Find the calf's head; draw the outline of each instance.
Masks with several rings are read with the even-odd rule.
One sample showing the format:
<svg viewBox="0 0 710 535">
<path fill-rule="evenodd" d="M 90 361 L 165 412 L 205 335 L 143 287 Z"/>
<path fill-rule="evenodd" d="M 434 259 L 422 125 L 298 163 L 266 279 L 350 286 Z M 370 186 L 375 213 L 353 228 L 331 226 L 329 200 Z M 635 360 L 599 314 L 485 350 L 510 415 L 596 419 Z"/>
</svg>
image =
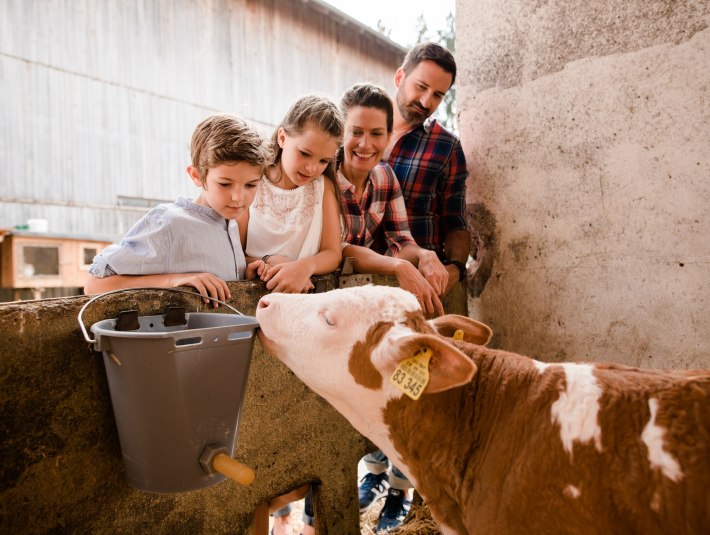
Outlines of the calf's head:
<svg viewBox="0 0 710 535">
<path fill-rule="evenodd" d="M 382 409 L 388 401 L 405 395 L 388 381 L 401 361 L 412 357 L 425 348 L 431 349 L 428 384 L 423 394 L 438 392 L 467 383 L 473 378 L 477 367 L 468 357 L 447 341 L 456 331 L 461 330 L 465 341 L 482 345 L 490 340 L 491 331 L 487 326 L 463 316 L 448 315 L 426 322 L 415 296 L 398 288 L 382 286 L 365 286 L 338 290 L 317 294 L 271 294 L 260 299 L 256 313 L 261 328 L 259 337 L 265 349 L 287 365 L 301 380 L 331 403 L 357 427 L 351 416 Z"/>
</svg>

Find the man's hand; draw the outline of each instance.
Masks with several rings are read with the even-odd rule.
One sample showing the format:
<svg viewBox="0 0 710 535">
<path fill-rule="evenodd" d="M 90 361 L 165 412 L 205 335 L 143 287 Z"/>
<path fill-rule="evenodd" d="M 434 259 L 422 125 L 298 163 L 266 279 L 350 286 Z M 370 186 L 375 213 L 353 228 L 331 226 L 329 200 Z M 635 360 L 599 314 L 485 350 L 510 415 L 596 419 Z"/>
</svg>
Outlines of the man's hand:
<svg viewBox="0 0 710 535">
<path fill-rule="evenodd" d="M 401 288 L 408 291 L 416 296 L 419 301 L 423 311 L 427 317 L 432 317 L 444 314 L 443 306 L 434 288 L 429 282 L 417 269 L 413 264 L 406 260 L 400 260 L 395 270 L 395 274 Z"/>
<path fill-rule="evenodd" d="M 443 265 L 434 251 L 422 249 L 419 255 L 418 266 L 418 270 L 431 285 L 435 291 L 437 295 L 443 295 L 446 289 L 450 278 L 446 266 Z"/>
</svg>

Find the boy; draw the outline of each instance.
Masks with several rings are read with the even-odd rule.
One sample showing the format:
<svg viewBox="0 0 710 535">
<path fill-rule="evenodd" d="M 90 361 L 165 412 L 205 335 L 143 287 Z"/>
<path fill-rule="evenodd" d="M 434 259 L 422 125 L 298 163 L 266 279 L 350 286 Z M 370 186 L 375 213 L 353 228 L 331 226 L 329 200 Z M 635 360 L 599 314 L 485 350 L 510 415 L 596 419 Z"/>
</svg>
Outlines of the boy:
<svg viewBox="0 0 710 535">
<path fill-rule="evenodd" d="M 223 301 L 232 297 L 225 281 L 254 277 L 263 266 L 263 261 L 255 261 L 247 266 L 243 252 L 249 208 L 266 165 L 271 156 L 269 145 L 256 131 L 239 118 L 226 114 L 216 114 L 205 119 L 194 130 L 191 145 L 192 164 L 186 168 L 193 182 L 202 191 L 193 202 L 180 196 L 175 202 L 154 207 L 132 227 L 120 242 L 109 246 L 96 256 L 89 270 L 90 277 L 84 289 L 87 295 L 123 288 L 194 286 L 202 296 L 209 296 Z"/>
</svg>

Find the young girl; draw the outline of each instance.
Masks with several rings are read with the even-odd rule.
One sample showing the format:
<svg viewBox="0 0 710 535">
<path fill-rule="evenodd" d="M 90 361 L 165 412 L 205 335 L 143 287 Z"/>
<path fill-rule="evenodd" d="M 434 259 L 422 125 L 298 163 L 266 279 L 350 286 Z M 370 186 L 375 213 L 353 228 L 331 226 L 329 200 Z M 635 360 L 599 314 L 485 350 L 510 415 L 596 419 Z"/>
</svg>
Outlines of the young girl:
<svg viewBox="0 0 710 535">
<path fill-rule="evenodd" d="M 333 160 L 343 134 L 342 116 L 336 105 L 327 98 L 310 95 L 298 99 L 290 108 L 273 136 L 275 157 L 258 186 L 254 203 L 250 206 L 246 251 L 248 261 L 261 259 L 265 265 L 261 277 L 270 291 L 298 293 L 313 289 L 310 276 L 330 273 L 338 267 L 341 261 L 339 206 Z"/>
<path fill-rule="evenodd" d="M 270 291 L 298 293 L 313 289 L 310 276 L 334 272 L 341 262 L 340 222 L 340 206 L 333 160 L 343 135 L 342 116 L 337 106 L 327 98 L 310 95 L 298 99 L 289 109 L 273 136 L 274 159 L 259 184 L 254 202 L 250 207 L 246 249 L 247 261 L 262 261 L 264 265 L 261 277 Z M 290 532 L 290 503 L 274 513 L 274 535 Z"/>
<path fill-rule="evenodd" d="M 360 272 L 396 275 L 400 286 L 417 296 L 427 315 L 444 314 L 439 296 L 444 292 L 448 279 L 447 271 L 434 252 L 419 247 L 410 234 L 406 210 L 398 180 L 388 164 L 381 161 L 392 131 L 393 121 L 393 107 L 388 95 L 381 87 L 368 83 L 361 83 L 353 86 L 345 92 L 341 100 L 341 109 L 345 117 L 345 130 L 343 146 L 339 152 L 337 177 L 341 193 L 346 222 L 343 239 L 348 245 L 344 247 L 343 255 L 354 259 L 355 269 Z M 370 248 L 378 237 L 385 240 L 387 248 L 386 255 L 378 254 Z"/>
<path fill-rule="evenodd" d="M 227 114 L 216 114 L 205 119 L 194 130 L 191 145 L 192 164 L 186 168 L 192 182 L 202 190 L 194 201 L 180 197 L 173 203 L 156 206 L 135 224 L 118 244 L 111 245 L 96 256 L 89 270 L 90 276 L 84 290 L 88 295 L 123 288 L 153 286 L 162 287 L 193 286 L 203 295 L 223 300 L 231 298 L 226 281 L 252 278 L 264 268 L 259 261 L 246 266 L 242 244 L 245 240 L 248 209 L 254 198 L 261 175 L 271 155 L 267 141 L 241 119 Z"/>
</svg>

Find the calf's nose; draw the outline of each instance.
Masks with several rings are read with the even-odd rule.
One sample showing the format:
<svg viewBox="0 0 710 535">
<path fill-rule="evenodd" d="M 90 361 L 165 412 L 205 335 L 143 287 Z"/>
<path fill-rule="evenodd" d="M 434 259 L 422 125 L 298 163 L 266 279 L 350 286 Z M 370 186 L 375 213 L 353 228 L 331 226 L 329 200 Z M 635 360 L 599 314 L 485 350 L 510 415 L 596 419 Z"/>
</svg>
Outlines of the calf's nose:
<svg viewBox="0 0 710 535">
<path fill-rule="evenodd" d="M 259 309 L 266 308 L 269 306 L 269 302 L 266 296 L 260 299 L 257 305 L 258 310 Z"/>
</svg>

